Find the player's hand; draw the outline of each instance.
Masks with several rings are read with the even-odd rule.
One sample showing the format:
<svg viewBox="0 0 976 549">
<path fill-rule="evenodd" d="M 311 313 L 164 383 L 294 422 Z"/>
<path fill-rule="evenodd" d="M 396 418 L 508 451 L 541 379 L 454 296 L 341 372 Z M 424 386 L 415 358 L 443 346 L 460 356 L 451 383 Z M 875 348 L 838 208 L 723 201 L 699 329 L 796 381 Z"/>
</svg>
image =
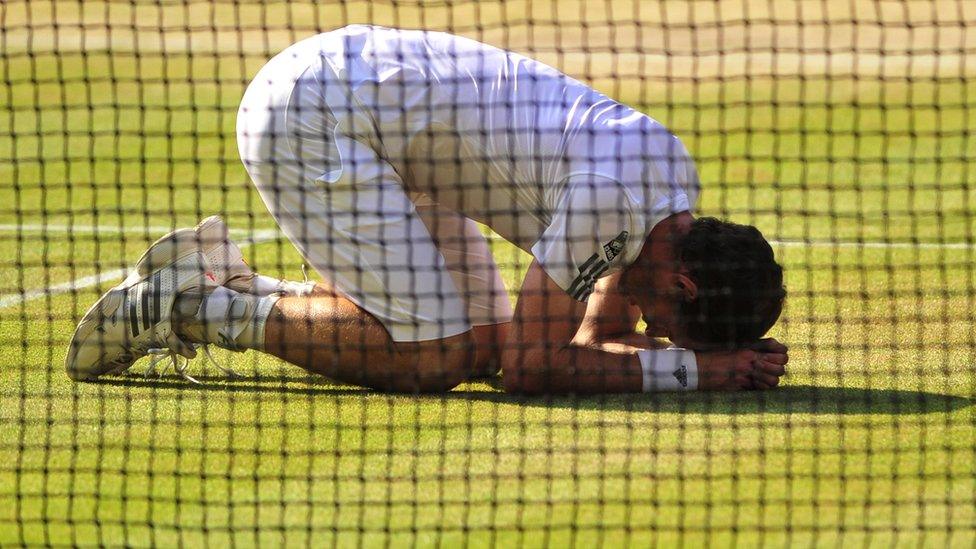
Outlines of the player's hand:
<svg viewBox="0 0 976 549">
<path fill-rule="evenodd" d="M 771 389 L 777 386 L 781 377 L 785 374 L 785 366 L 788 361 L 788 348 L 774 339 L 765 339 L 756 343 L 752 348 L 730 351 L 696 352 L 696 357 L 698 366 L 699 390 L 730 390 Z"/>
<path fill-rule="evenodd" d="M 758 354 L 754 362 L 755 368 L 752 375 L 754 389 L 772 389 L 778 385 L 781 377 L 786 374 L 785 367 L 789 360 L 788 347 L 773 338 L 767 338 L 759 341 L 750 348 Z"/>
</svg>

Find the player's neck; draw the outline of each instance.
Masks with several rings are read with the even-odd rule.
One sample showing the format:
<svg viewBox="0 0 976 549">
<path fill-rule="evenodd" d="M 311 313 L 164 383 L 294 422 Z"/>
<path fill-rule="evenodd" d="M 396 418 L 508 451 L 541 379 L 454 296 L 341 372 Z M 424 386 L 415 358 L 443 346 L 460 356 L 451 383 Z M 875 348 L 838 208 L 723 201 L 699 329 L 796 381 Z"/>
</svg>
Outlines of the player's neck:
<svg viewBox="0 0 976 549">
<path fill-rule="evenodd" d="M 684 211 L 672 215 L 659 222 L 652 230 L 640 254 L 642 260 L 651 265 L 674 265 L 678 258 L 675 247 L 677 241 L 683 236 L 689 232 L 694 219 L 690 212 Z"/>
<path fill-rule="evenodd" d="M 678 271 L 678 256 L 675 244 L 679 238 L 688 232 L 694 219 L 689 212 L 681 212 L 668 217 L 657 224 L 648 236 L 637 258 L 632 265 L 627 268 L 624 276 L 626 288 L 653 288 L 660 292 L 667 291 L 671 286 L 672 275 Z"/>
</svg>

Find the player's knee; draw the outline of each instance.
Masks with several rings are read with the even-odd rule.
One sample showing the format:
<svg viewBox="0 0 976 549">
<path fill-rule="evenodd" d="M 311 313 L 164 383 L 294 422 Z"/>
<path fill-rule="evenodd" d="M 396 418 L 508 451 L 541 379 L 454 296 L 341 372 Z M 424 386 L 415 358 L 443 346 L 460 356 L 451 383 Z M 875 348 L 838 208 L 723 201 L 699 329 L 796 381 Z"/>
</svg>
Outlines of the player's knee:
<svg viewBox="0 0 976 549">
<path fill-rule="evenodd" d="M 393 381 L 391 389 L 400 392 L 419 392 L 424 393 L 448 391 L 470 377 L 475 357 L 473 336 L 469 332 L 455 336 L 436 340 L 413 343 L 395 343 L 397 352 L 396 367 L 398 371 Z"/>
</svg>

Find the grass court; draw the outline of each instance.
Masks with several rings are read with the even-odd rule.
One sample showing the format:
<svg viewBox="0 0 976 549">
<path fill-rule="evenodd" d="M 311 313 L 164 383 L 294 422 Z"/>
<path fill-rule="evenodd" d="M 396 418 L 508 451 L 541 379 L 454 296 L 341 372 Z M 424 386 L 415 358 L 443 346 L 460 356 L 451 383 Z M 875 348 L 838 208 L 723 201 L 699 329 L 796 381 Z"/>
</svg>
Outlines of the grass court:
<svg viewBox="0 0 976 549">
<path fill-rule="evenodd" d="M 973 62 L 963 54 L 973 41 L 976 14 L 962 10 L 951 24 L 908 1 L 905 10 L 834 18 L 847 2 L 819 2 L 794 18 L 754 2 L 661 7 L 617 0 L 605 4 L 494 2 L 421 5 L 355 2 L 303 6 L 214 3 L 11 2 L 1 7 L 0 106 L 0 509 L 0 544 L 259 545 L 639 545 L 784 545 L 971 546 L 976 535 L 976 329 L 972 319 L 976 300 L 976 155 Z M 254 268 L 265 274 L 300 279 L 301 258 L 276 229 L 237 159 L 234 118 L 247 80 L 266 59 L 296 39 L 352 21 L 450 30 L 538 57 L 659 119 L 686 142 L 704 182 L 700 212 L 759 226 L 786 268 L 787 306 L 773 335 L 792 347 L 785 386 L 771 392 L 524 399 L 503 394 L 497 383 L 470 382 L 443 396 L 389 396 L 334 384 L 259 354 L 216 353 L 244 375 L 236 381 L 194 362 L 199 387 L 177 378 L 145 379 L 142 361 L 126 376 L 76 385 L 62 371 L 68 339 L 83 312 L 162 233 L 214 213 L 224 214 Z M 493 246 L 514 296 L 529 257 L 496 238 Z M 860 43 L 887 29 L 887 57 Z M 839 44 L 854 27 L 850 57 Z M 940 39 L 926 33 L 932 22 L 945 26 Z"/>
</svg>

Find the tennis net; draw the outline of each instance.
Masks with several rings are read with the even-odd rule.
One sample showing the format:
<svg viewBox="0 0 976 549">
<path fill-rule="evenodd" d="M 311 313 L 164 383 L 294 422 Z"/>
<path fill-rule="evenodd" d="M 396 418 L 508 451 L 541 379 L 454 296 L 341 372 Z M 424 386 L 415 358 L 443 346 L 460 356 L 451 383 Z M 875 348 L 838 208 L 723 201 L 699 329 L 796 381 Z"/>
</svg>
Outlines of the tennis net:
<svg viewBox="0 0 976 549">
<path fill-rule="evenodd" d="M 976 81 L 976 4 L 966 1 L 555 0 L 89 1 L 10 0 L 0 4 L 0 503 L 0 545 L 417 545 L 878 544 L 964 546 L 976 537 L 976 327 L 976 170 Z M 444 340 L 477 325 L 504 324 L 511 304 L 549 302 L 519 288 L 535 261 L 574 299 L 600 294 L 597 277 L 627 268 L 642 249 L 631 223 L 645 228 L 683 209 L 675 197 L 686 197 L 696 214 L 758 227 L 782 268 L 787 298 L 770 335 L 790 347 L 786 376 L 775 390 L 614 393 L 614 357 L 584 381 L 582 365 L 554 363 L 533 384 L 489 361 L 451 392 L 417 393 L 462 381 L 444 365 L 428 385 L 417 372 L 405 374 L 374 330 L 403 342 Z M 252 270 L 276 280 L 327 282 L 362 316 L 315 316 L 312 304 L 305 322 L 275 324 L 277 355 L 213 349 L 214 361 L 235 371 L 229 376 L 200 356 L 179 372 L 144 358 L 124 372 L 84 382 L 70 380 L 63 367 L 76 326 L 95 301 L 120 281 L 157 237 L 219 214 Z M 255 76 L 274 56 L 303 40 L 347 28 L 345 37 L 321 42 L 346 49 L 278 56 L 273 80 Z M 125 339 L 146 333 L 161 308 L 148 290 L 116 319 L 134 322 Z M 510 61 L 522 73 L 489 72 L 493 54 L 447 35 L 461 36 L 553 67 Z M 749 266 L 719 245 L 697 256 L 719 275 Z M 626 187 L 635 162 L 664 207 Z M 544 114 L 560 107 L 574 137 L 547 132 Z M 566 323 L 565 316 L 541 308 L 542 339 Z M 445 35 L 374 34 L 355 24 L 439 32 Z M 418 365 L 461 363 L 445 345 Z M 594 174 L 572 199 L 556 200 L 581 174 Z M 677 135 L 694 167 L 660 139 Z M 504 346 L 540 347 L 534 339 L 510 335 Z M 629 108 L 646 132 L 627 134 Z M 599 92 L 567 102 L 576 85 Z M 121 354 L 104 335 L 99 351 Z M 649 318 L 652 331 L 672 319 Z M 599 140 L 599 124 L 616 140 Z"/>
</svg>

